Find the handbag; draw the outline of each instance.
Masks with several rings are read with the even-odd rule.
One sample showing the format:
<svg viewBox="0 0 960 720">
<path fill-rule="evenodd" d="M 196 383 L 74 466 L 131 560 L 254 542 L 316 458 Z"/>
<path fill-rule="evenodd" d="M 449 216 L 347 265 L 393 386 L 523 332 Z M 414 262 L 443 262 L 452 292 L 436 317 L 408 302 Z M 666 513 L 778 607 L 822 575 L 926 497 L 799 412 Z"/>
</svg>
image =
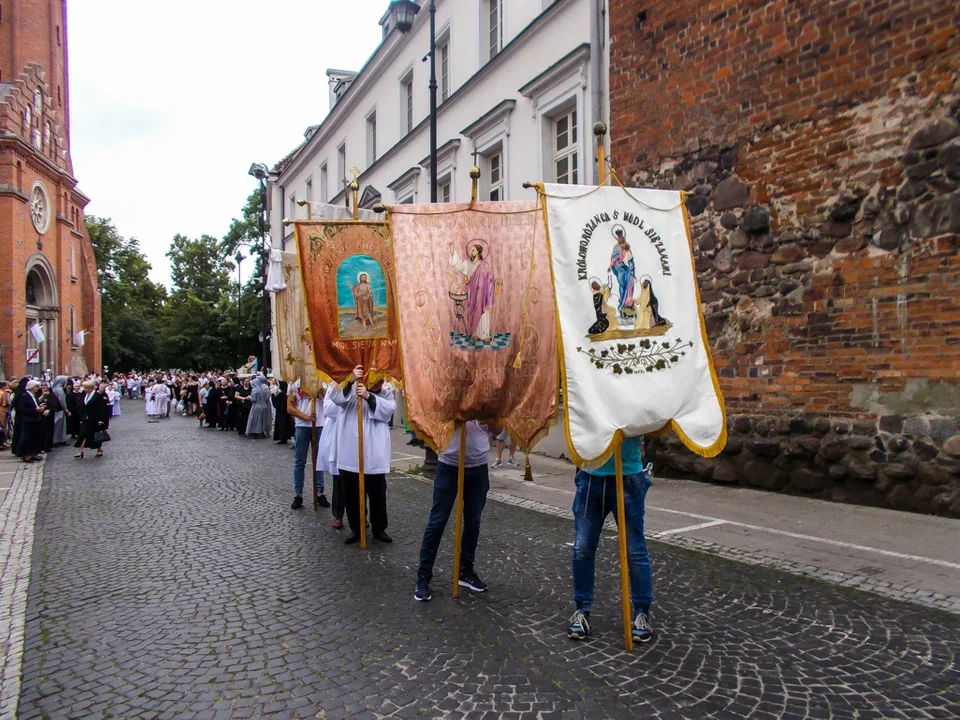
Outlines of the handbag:
<svg viewBox="0 0 960 720">
<path fill-rule="evenodd" d="M 106 430 L 98 430 L 94 435 L 93 439 L 95 443 L 101 444 L 105 442 L 110 442 L 111 438 L 109 434 Z"/>
</svg>

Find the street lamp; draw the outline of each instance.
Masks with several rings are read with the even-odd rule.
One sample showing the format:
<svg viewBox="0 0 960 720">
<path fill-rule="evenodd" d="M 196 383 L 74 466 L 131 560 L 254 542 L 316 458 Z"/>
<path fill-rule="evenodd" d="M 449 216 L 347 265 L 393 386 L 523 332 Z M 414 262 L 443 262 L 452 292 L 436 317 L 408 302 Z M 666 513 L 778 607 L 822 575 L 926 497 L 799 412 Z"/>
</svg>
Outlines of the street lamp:
<svg viewBox="0 0 960 720">
<path fill-rule="evenodd" d="M 437 91 L 438 87 L 436 73 L 436 26 L 435 22 L 436 12 L 435 0 L 430 0 L 429 9 L 430 37 L 430 78 L 429 83 L 430 107 L 430 180 L 431 202 L 435 204 L 438 200 L 437 155 Z M 394 24 L 403 34 L 412 29 L 414 17 L 421 7 L 410 0 L 393 0 L 388 11 L 394 14 Z M 436 469 L 438 461 L 437 455 L 429 446 L 425 446 L 425 460 L 423 468 L 428 472 Z"/>
<path fill-rule="evenodd" d="M 238 280 L 238 290 L 237 294 L 238 310 L 237 316 L 238 320 L 237 339 L 237 356 L 242 363 L 243 358 L 242 353 L 241 328 L 241 263 L 244 258 L 241 252 L 238 250 L 234 258 L 237 262 Z"/>
<path fill-rule="evenodd" d="M 268 265 L 268 254 L 265 233 L 266 180 L 269 172 L 268 167 L 262 163 L 253 163 L 250 167 L 248 174 L 258 179 L 260 186 L 261 204 L 259 222 L 259 230 L 261 242 L 262 286 L 262 325 L 261 332 L 263 364 L 261 366 L 265 371 L 268 365 L 270 322 L 270 302 L 266 287 L 266 281 Z"/>
</svg>

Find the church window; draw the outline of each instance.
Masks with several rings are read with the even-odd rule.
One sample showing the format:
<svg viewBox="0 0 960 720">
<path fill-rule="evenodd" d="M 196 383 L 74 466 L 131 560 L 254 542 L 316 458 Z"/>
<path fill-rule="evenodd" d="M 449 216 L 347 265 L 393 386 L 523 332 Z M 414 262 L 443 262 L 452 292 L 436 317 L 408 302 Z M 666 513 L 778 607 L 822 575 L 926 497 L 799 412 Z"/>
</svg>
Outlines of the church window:
<svg viewBox="0 0 960 720">
<path fill-rule="evenodd" d="M 37 114 L 41 114 L 42 110 L 42 105 L 43 97 L 41 88 L 39 86 L 35 89 L 34 96 L 34 109 Z"/>
<path fill-rule="evenodd" d="M 566 184 L 576 184 L 578 180 L 578 142 L 577 113 L 576 108 L 554 119 L 554 145 L 553 150 L 554 178 L 557 183 Z"/>
<path fill-rule="evenodd" d="M 44 129 L 44 135 L 43 146 L 50 148 L 52 154 L 54 152 L 54 148 L 51 145 L 52 129 L 50 121 L 46 121 Z"/>
<path fill-rule="evenodd" d="M 45 187 L 39 181 L 34 183 L 30 196 L 30 213 L 33 224 L 37 232 L 42 235 L 47 231 L 50 223 L 50 207 Z"/>
<path fill-rule="evenodd" d="M 29 133 L 30 129 L 32 125 L 32 112 L 29 105 L 25 105 L 23 109 L 22 118 L 23 126 L 23 130 L 25 134 Z"/>
</svg>

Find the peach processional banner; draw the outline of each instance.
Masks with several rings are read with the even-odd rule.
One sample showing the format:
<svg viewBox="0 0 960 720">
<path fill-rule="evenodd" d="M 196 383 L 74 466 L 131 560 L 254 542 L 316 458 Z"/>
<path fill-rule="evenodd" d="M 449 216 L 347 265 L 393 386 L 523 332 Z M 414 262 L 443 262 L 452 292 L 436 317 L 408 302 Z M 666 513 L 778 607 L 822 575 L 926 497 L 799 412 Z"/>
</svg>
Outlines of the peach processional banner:
<svg viewBox="0 0 960 720">
<path fill-rule="evenodd" d="M 537 188 L 545 201 L 560 335 L 566 435 L 571 458 L 581 467 L 596 467 L 610 457 L 622 438 L 673 429 L 689 449 L 709 458 L 719 453 L 726 441 L 724 403 L 707 342 L 682 193 L 669 191 L 546 184 Z"/>
<path fill-rule="evenodd" d="M 394 276 L 394 258 L 388 226 L 382 222 L 309 220 L 295 222 L 295 229 L 303 291 L 312 342 L 314 362 L 318 377 L 325 382 L 342 382 L 358 364 L 367 371 L 368 383 L 383 378 L 399 384 L 402 376 Z"/>
<path fill-rule="evenodd" d="M 316 373 L 313 354 L 312 340 L 302 287 L 298 257 L 295 252 L 282 252 L 280 263 L 280 271 L 285 288 L 275 293 L 275 336 L 279 355 L 278 369 L 280 378 L 291 384 L 299 381 L 301 389 L 312 395 L 316 395 L 323 384 Z"/>
<path fill-rule="evenodd" d="M 473 420 L 503 421 L 522 448 L 529 449 L 545 434 L 556 415 L 558 390 L 558 367 L 555 313 L 542 207 L 536 202 L 489 202 L 472 204 L 400 205 L 388 209 L 396 261 L 397 293 L 405 374 L 404 394 L 408 420 L 422 438 L 436 448 L 444 449 L 453 437 L 455 423 Z"/>
</svg>

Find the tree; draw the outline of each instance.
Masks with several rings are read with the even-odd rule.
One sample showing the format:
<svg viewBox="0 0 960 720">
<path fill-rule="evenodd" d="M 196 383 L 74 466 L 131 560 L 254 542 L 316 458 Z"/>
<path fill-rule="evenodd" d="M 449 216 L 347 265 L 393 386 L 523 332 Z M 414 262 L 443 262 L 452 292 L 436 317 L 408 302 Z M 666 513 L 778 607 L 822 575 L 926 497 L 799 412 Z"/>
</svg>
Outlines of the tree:
<svg viewBox="0 0 960 720">
<path fill-rule="evenodd" d="M 102 346 L 104 364 L 117 371 L 155 367 L 158 361 L 157 328 L 166 298 L 166 288 L 148 279 L 151 266 L 142 252 L 136 238 L 124 239 L 109 218 L 86 217 L 86 226 L 94 248 L 101 296 Z"/>
<path fill-rule="evenodd" d="M 215 304 L 230 290 L 230 273 L 233 268 L 232 262 L 226 258 L 218 241 L 209 235 L 203 235 L 198 239 L 192 239 L 178 233 L 174 238 L 166 255 L 171 260 L 172 266 L 171 276 L 176 293 L 188 289 L 200 300 Z"/>
</svg>

